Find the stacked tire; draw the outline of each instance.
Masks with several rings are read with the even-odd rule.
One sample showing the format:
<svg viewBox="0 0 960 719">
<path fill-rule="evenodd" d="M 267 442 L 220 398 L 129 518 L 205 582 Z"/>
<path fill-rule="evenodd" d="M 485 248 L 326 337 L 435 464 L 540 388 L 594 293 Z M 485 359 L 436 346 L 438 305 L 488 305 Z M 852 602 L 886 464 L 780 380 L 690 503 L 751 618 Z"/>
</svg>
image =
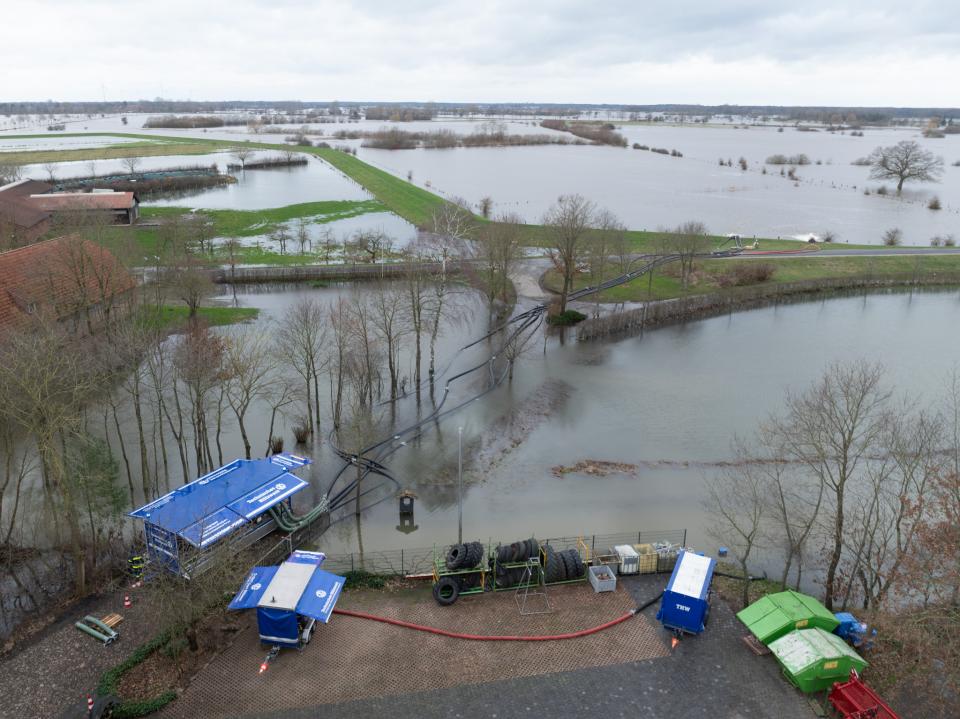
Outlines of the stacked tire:
<svg viewBox="0 0 960 719">
<path fill-rule="evenodd" d="M 545 545 L 546 564 L 544 568 L 545 582 L 550 583 L 578 579 L 584 576 L 586 568 L 580 555 L 576 549 L 570 549 L 557 551 L 550 545 Z"/>
<path fill-rule="evenodd" d="M 456 602 L 461 592 L 479 587 L 482 578 L 481 571 L 477 571 L 454 576 L 442 576 L 435 584 L 433 588 L 433 596 L 440 606 L 447 606 Z M 448 551 L 445 560 L 445 565 L 448 571 L 461 571 L 473 569 L 479 567 L 484 557 L 484 545 L 480 542 L 469 542 L 452 545 Z"/>
<path fill-rule="evenodd" d="M 539 542 L 532 537 L 531 539 L 515 542 L 505 545 L 499 545 L 496 549 L 496 561 L 501 564 L 524 562 L 531 558 L 539 556 L 540 548 Z"/>
</svg>

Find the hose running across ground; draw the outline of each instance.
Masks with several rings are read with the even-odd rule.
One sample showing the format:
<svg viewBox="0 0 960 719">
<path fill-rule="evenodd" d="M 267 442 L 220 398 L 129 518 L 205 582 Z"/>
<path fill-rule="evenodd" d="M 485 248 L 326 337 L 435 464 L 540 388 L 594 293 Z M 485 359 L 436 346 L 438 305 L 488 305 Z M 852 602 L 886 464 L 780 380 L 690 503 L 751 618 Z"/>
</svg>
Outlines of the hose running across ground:
<svg viewBox="0 0 960 719">
<path fill-rule="evenodd" d="M 617 625 L 637 615 L 656 602 L 664 595 L 662 591 L 653 598 L 624 614 L 612 620 L 597 626 L 574 632 L 552 635 L 481 635 L 457 632 L 442 629 L 391 618 L 351 610 L 335 608 L 332 613 L 370 620 L 401 627 L 456 639 L 475 641 L 521 641 L 526 642 L 567 640 L 591 635 Z"/>
<path fill-rule="evenodd" d="M 543 641 L 552 641 L 578 638 L 594 634 L 621 623 L 634 616 L 637 610 L 632 610 L 606 623 L 590 628 L 568 633 L 552 635 L 534 635 L 530 636 L 516 635 L 480 635 L 456 632 L 366 613 L 342 609 L 333 609 L 334 613 L 358 618 L 367 619 L 405 628 L 416 630 L 456 639 L 476 641 L 522 641 L 526 642 Z"/>
</svg>

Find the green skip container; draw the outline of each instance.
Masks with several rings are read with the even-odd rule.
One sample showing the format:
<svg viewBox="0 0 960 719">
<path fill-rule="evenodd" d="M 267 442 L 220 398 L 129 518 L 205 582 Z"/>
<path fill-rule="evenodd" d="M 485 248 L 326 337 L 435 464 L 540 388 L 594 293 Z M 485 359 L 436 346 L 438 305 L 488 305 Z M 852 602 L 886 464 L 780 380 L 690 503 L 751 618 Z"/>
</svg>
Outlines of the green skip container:
<svg viewBox="0 0 960 719">
<path fill-rule="evenodd" d="M 817 600 L 807 595 L 792 591 L 785 591 L 761 597 L 736 615 L 762 644 L 767 645 L 797 629 L 821 628 L 830 633 L 840 624 L 834 615 Z"/>
<path fill-rule="evenodd" d="M 859 674 L 868 664 L 860 655 L 836 635 L 819 628 L 795 630 L 770 643 L 769 648 L 779 663 L 786 678 L 803 693 L 811 693 L 829 689 L 835 681 L 841 681 L 849 677 L 851 669 L 856 669 Z"/>
</svg>

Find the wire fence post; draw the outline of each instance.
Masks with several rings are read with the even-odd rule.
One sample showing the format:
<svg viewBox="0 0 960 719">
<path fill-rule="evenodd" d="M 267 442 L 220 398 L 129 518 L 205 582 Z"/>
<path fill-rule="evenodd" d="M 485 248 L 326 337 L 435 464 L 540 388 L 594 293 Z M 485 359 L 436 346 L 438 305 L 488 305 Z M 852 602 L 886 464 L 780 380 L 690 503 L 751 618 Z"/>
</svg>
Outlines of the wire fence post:
<svg viewBox="0 0 960 719">
<path fill-rule="evenodd" d="M 686 527 L 683 531 L 683 539 L 682 546 L 685 547 L 687 546 L 687 532 Z"/>
<path fill-rule="evenodd" d="M 404 551 L 405 550 L 401 549 L 401 576 L 405 576 L 404 565 Z"/>
</svg>

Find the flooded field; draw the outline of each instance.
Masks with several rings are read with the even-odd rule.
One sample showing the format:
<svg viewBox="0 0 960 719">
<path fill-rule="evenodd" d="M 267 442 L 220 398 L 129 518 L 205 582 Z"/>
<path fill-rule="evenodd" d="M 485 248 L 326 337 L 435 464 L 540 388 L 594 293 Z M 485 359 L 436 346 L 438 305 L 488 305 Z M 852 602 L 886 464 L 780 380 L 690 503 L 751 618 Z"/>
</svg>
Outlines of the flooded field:
<svg viewBox="0 0 960 719">
<path fill-rule="evenodd" d="M 619 129 L 633 143 L 679 151 L 683 158 L 628 148 L 580 146 L 546 146 L 392 151 L 361 148 L 358 157 L 403 178 L 412 171 L 414 181 L 448 197 L 461 196 L 476 206 L 484 195 L 494 199 L 494 212 L 516 212 L 529 222 L 538 222 L 560 194 L 579 193 L 616 213 L 631 229 L 671 228 L 687 220 L 703 221 L 715 234 L 740 233 L 748 237 L 807 237 L 832 231 L 840 242 L 880 244 L 882 233 L 893 226 L 903 230 L 905 244 L 926 246 L 933 235 L 960 234 L 960 168 L 950 164 L 960 159 L 960 139 L 923 139 L 917 130 L 866 130 L 864 137 L 818 132 L 777 131 L 776 127 L 719 128 L 625 125 Z M 906 185 L 902 198 L 875 194 L 881 182 L 868 180 L 869 168 L 850 164 L 881 145 L 886 146 L 905 139 L 914 140 L 945 159 L 942 183 Z M 807 154 L 811 164 L 797 167 L 796 182 L 780 175 L 781 166 L 764 164 L 767 157 L 777 154 L 794 155 Z M 936 195 L 944 207 L 939 212 L 927 209 L 927 202 Z M 732 160 L 734 167 L 720 166 L 719 159 Z M 739 157 L 747 160 L 747 171 L 739 168 Z"/>
<path fill-rule="evenodd" d="M 643 335 L 604 343 L 549 345 L 544 355 L 539 344 L 519 367 L 512 383 L 443 423 L 419 445 L 399 451 L 388 464 L 405 486 L 418 494 L 415 532 L 398 532 L 397 502 L 391 498 L 366 512 L 361 525 L 366 549 L 416 548 L 451 542 L 457 533 L 457 426 L 464 427 L 464 536 L 473 539 L 514 539 L 528 535 L 550 536 L 648 529 L 688 528 L 691 545 L 709 548 L 705 484 L 732 455 L 730 445 L 735 436 L 749 436 L 769 413 L 777 411 L 787 389 L 803 390 L 833 361 L 866 358 L 884 362 L 889 385 L 922 403 L 935 404 L 960 352 L 960 335 L 941 331 L 955 322 L 960 298 L 956 292 L 868 295 L 763 309 L 656 330 Z M 351 516 L 322 537 L 321 547 L 329 552 L 357 551 L 356 525 Z M 557 477 L 552 468 L 573 465 L 588 459 L 635 465 L 635 470 L 606 474 L 567 473 Z"/>
</svg>

